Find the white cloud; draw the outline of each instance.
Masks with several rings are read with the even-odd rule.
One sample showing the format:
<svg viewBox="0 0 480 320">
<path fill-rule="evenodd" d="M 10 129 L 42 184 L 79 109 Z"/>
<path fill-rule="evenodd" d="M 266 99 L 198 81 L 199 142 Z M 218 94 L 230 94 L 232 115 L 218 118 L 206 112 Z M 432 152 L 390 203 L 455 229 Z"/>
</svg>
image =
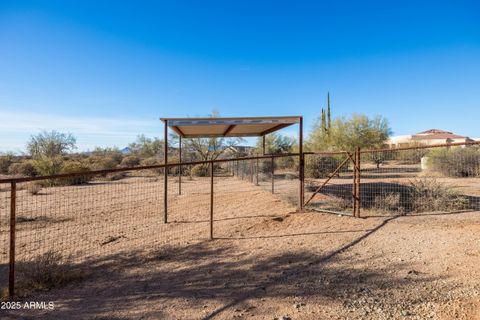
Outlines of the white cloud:
<svg viewBox="0 0 480 320">
<path fill-rule="evenodd" d="M 117 146 L 122 147 L 133 141 L 137 135 L 142 134 L 149 136 L 160 136 L 162 132 L 162 124 L 158 118 L 146 119 L 120 118 L 82 117 L 73 117 L 34 113 L 6 111 L 0 111 L 0 151 L 12 150 L 17 152 L 23 150 L 30 136 L 44 130 L 50 131 L 55 130 L 63 132 L 70 132 L 76 136 L 78 144 L 79 150 L 85 150 L 94 148 L 96 146 Z"/>
</svg>

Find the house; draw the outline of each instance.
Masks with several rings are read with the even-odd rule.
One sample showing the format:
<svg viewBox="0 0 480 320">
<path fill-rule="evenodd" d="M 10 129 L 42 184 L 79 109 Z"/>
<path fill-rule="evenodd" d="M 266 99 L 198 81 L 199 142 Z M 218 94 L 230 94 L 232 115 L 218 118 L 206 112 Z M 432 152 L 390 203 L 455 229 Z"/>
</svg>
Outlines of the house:
<svg viewBox="0 0 480 320">
<path fill-rule="evenodd" d="M 430 145 L 437 144 L 460 143 L 469 142 L 473 142 L 474 140 L 468 137 L 455 134 L 451 132 L 446 131 L 437 129 L 431 129 L 426 131 L 418 133 L 412 136 L 412 141 L 422 144 Z"/>
<path fill-rule="evenodd" d="M 468 137 L 455 134 L 451 132 L 443 130 L 437 129 L 431 129 L 413 135 L 397 136 L 391 137 L 388 142 L 388 145 L 393 148 L 396 147 L 405 147 L 413 144 L 430 145 L 441 144 L 458 143 L 473 142 L 474 140 Z"/>
<path fill-rule="evenodd" d="M 255 149 L 255 147 L 247 146 L 241 146 L 237 145 L 235 146 L 229 146 L 224 152 L 224 157 L 227 158 L 232 156 L 239 157 L 245 156 L 252 155 Z"/>
</svg>

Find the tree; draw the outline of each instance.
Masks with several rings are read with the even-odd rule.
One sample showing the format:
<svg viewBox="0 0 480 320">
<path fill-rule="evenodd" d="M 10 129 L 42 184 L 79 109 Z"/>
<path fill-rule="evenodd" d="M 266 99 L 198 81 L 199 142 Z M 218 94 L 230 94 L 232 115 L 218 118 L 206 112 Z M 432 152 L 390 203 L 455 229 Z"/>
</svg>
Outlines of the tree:
<svg viewBox="0 0 480 320">
<path fill-rule="evenodd" d="M 276 133 L 272 133 L 265 136 L 265 153 L 270 154 L 289 153 L 293 152 L 293 149 L 296 142 L 295 139 L 290 137 L 281 135 Z M 257 141 L 256 148 L 257 153 L 261 153 L 263 150 L 263 139 L 259 138 Z"/>
<path fill-rule="evenodd" d="M 55 131 L 47 132 L 48 131 L 43 131 L 35 136 L 31 136 L 31 138 L 27 145 L 27 148 L 31 156 L 36 159 L 44 157 L 52 159 L 56 157 L 63 156 L 68 152 L 76 149 L 76 138 L 70 133 L 63 133 Z"/>
<path fill-rule="evenodd" d="M 129 144 L 129 147 L 133 153 L 137 154 L 137 155 L 145 158 L 157 156 L 159 157 L 163 156 L 164 145 L 164 141 L 156 137 L 152 138 L 148 138 L 143 134 L 138 136 L 135 142 Z"/>
<path fill-rule="evenodd" d="M 186 150 L 187 153 L 192 152 L 194 158 L 202 161 L 213 160 L 217 159 L 221 155 L 229 148 L 239 144 L 244 139 L 238 138 L 234 138 L 212 137 L 210 138 L 196 138 L 182 139 L 182 150 Z M 209 116 L 213 118 L 219 116 L 218 112 L 214 110 Z"/>
<path fill-rule="evenodd" d="M 332 123 L 331 131 L 329 135 L 325 134 L 321 123 L 316 122 L 307 142 L 308 147 L 312 150 L 338 150 L 353 151 L 356 147 L 365 148 L 376 148 L 384 146 L 386 141 L 391 133 L 391 130 L 386 119 L 380 116 L 371 119 L 364 115 L 353 114 L 353 116 L 336 118 Z"/>
</svg>

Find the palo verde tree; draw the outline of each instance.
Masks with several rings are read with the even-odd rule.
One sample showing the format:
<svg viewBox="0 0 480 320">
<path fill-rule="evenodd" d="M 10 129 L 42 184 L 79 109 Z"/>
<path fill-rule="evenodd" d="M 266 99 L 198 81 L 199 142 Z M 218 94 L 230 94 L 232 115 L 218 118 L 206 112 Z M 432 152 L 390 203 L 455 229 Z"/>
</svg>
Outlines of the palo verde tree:
<svg viewBox="0 0 480 320">
<path fill-rule="evenodd" d="M 376 148 L 383 147 L 391 133 L 388 121 L 382 116 L 371 118 L 365 115 L 354 114 L 349 117 L 338 117 L 332 123 L 329 134 L 325 134 L 325 132 L 321 122 L 317 121 L 312 130 L 307 142 L 309 149 L 314 150 L 342 150 L 353 151 L 356 147 L 365 148 Z"/>
<path fill-rule="evenodd" d="M 62 133 L 54 130 L 49 132 L 43 131 L 35 136 L 31 136 L 31 138 L 27 145 L 27 149 L 30 154 L 33 158 L 41 158 L 45 157 L 50 159 L 64 155 L 70 151 L 76 149 L 76 138 L 70 133 Z"/>
<path fill-rule="evenodd" d="M 282 135 L 276 133 L 272 133 L 265 136 L 265 153 L 268 154 L 290 153 L 293 152 L 296 141 L 294 138 Z M 258 138 L 256 145 L 256 153 L 262 153 L 263 149 L 263 138 Z"/>
</svg>

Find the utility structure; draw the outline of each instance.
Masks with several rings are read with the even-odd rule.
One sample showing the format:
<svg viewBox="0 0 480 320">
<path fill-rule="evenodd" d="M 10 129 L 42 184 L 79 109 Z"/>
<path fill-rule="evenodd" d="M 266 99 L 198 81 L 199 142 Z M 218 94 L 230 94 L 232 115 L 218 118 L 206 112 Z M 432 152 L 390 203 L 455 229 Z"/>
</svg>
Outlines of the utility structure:
<svg viewBox="0 0 480 320">
<path fill-rule="evenodd" d="M 182 139 L 197 138 L 208 138 L 215 137 L 219 138 L 230 137 L 262 137 L 263 155 L 265 155 L 265 135 L 272 133 L 295 124 L 299 124 L 299 193 L 298 210 L 303 211 L 304 193 L 304 164 L 303 141 L 303 116 L 279 116 L 277 117 L 234 117 L 222 118 L 218 117 L 198 118 L 163 118 L 159 119 L 164 123 L 164 162 L 165 166 L 164 173 L 164 222 L 168 223 L 168 169 L 169 165 L 168 158 L 168 129 L 173 130 L 179 137 L 179 163 L 183 162 L 181 156 Z M 179 194 L 181 194 L 181 168 L 180 166 L 178 184 L 179 182 Z M 213 161 L 210 161 L 210 174 L 213 178 Z M 211 202 L 211 215 L 213 211 L 213 200 Z M 213 199 L 213 188 L 212 186 L 211 195 Z"/>
</svg>

